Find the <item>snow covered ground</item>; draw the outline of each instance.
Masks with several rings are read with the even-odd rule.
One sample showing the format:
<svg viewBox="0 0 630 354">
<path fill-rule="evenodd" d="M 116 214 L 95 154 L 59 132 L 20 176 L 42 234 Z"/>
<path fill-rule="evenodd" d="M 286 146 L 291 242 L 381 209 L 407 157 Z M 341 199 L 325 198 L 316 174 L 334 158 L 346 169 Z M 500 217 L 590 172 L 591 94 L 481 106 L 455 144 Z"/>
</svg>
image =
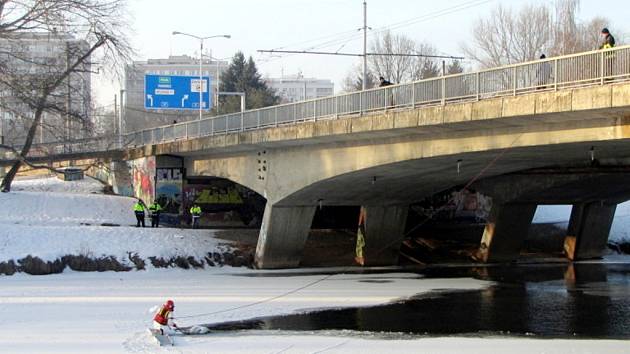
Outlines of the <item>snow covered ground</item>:
<svg viewBox="0 0 630 354">
<path fill-rule="evenodd" d="M 30 255 L 46 261 L 53 261 L 66 255 L 82 255 L 92 257 L 113 256 L 127 265 L 131 264 L 128 253 L 136 254 L 142 258 L 154 257 L 168 259 L 179 256 L 202 259 L 210 252 L 224 252 L 228 247 L 228 241 L 218 240 L 213 237 L 215 231 L 166 228 L 135 228 L 136 221 L 132 209 L 135 199 L 126 197 L 107 195 L 102 194 L 103 185 L 90 177 L 80 181 L 64 182 L 54 177 L 17 180 L 11 193 L 0 193 L 0 261 L 17 260 Z M 112 224 L 121 226 L 100 226 L 104 224 Z"/>
</svg>

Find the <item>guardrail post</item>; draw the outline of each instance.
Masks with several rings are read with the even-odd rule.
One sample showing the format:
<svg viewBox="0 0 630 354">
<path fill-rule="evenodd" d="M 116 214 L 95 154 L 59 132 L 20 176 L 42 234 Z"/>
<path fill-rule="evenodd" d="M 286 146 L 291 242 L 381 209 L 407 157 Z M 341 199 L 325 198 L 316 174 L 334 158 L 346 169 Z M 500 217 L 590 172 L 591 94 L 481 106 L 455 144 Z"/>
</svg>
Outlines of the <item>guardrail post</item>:
<svg viewBox="0 0 630 354">
<path fill-rule="evenodd" d="M 445 78 L 442 78 L 441 81 L 441 104 L 444 105 L 445 105 L 446 91 L 445 82 Z"/>
<path fill-rule="evenodd" d="M 276 106 L 274 109 L 274 121 L 276 128 L 278 125 L 278 110 Z"/>
<path fill-rule="evenodd" d="M 415 87 L 416 87 L 415 82 L 413 82 L 411 83 L 412 87 L 412 105 L 411 103 L 412 109 L 415 109 L 416 96 L 416 92 Z"/>
<path fill-rule="evenodd" d="M 600 54 L 600 85 L 603 85 L 604 83 L 605 70 L 604 69 L 605 62 L 604 61 L 604 52 L 603 50 Z"/>
<path fill-rule="evenodd" d="M 188 129 L 189 123 L 186 123 L 185 126 L 185 138 L 188 139 Z"/>
<path fill-rule="evenodd" d="M 214 124 L 215 122 L 215 118 L 211 118 L 211 130 L 210 134 L 213 135 L 215 134 Z"/>
<path fill-rule="evenodd" d="M 480 74 L 478 71 L 476 74 L 476 100 L 479 101 L 480 97 L 480 87 L 481 89 L 480 80 Z"/>
<path fill-rule="evenodd" d="M 294 117 L 293 122 L 295 125 L 297 122 L 297 104 L 293 103 L 292 105 L 293 109 L 293 113 Z"/>
<path fill-rule="evenodd" d="M 513 73 L 512 77 L 513 83 L 513 96 L 516 96 L 517 84 L 517 68 L 515 67 L 513 67 Z"/>
<path fill-rule="evenodd" d="M 363 92 L 365 91 L 359 91 L 359 114 L 362 115 L 363 115 Z"/>
<path fill-rule="evenodd" d="M 313 103 L 313 109 L 314 109 L 313 113 L 314 117 L 314 121 L 317 121 L 318 116 L 317 115 L 317 100 L 314 100 Z"/>
<path fill-rule="evenodd" d="M 334 111 L 335 115 L 335 119 L 338 119 L 338 106 L 339 96 L 334 96 L 334 106 L 335 110 Z"/>
<path fill-rule="evenodd" d="M 555 59 L 554 62 L 554 91 L 557 91 L 558 89 L 558 59 Z"/>
<path fill-rule="evenodd" d="M 241 121 L 241 131 L 244 131 L 244 111 L 241 111 L 240 115 Z"/>
<path fill-rule="evenodd" d="M 260 110 L 258 110 L 257 113 L 257 128 L 260 128 L 261 126 Z"/>
</svg>

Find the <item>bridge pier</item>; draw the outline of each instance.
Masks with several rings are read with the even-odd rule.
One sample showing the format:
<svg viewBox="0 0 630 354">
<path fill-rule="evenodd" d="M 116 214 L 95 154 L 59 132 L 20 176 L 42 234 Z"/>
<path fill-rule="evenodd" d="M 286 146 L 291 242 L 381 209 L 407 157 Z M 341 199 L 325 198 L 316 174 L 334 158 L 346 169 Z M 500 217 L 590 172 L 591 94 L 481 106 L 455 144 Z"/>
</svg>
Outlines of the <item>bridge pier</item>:
<svg viewBox="0 0 630 354">
<path fill-rule="evenodd" d="M 479 258 L 484 262 L 510 262 L 516 260 L 519 254 L 524 241 L 527 236 L 537 205 L 528 203 L 524 204 L 509 204 L 499 204 L 493 205 L 487 222 L 483 234 L 479 251 Z"/>
<path fill-rule="evenodd" d="M 316 208 L 315 206 L 275 206 L 267 203 L 264 213 L 257 246 L 255 258 L 255 263 L 257 267 L 262 269 L 279 268 L 290 268 L 298 267 L 302 257 L 304 247 L 309 233 Z"/>
<path fill-rule="evenodd" d="M 564 247 L 567 257 L 571 260 L 577 260 L 602 257 L 604 253 L 615 213 L 616 209 L 616 204 L 610 204 L 595 202 L 594 203 L 578 204 L 573 205 L 566 237 Z"/>
<path fill-rule="evenodd" d="M 403 239 L 409 207 L 406 205 L 402 206 L 366 206 L 365 241 L 364 255 L 365 261 L 365 265 L 374 266 L 396 265 L 398 261 L 400 247 Z"/>
</svg>

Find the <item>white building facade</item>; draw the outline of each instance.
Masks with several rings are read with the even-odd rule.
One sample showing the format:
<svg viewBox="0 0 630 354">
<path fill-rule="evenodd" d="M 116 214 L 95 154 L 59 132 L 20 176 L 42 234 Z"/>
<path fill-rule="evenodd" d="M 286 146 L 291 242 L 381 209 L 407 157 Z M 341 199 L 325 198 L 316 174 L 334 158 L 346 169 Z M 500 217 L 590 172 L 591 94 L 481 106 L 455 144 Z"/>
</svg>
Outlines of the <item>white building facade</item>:
<svg viewBox="0 0 630 354">
<path fill-rule="evenodd" d="M 33 33 L 21 32 L 0 38 L 0 64 L 10 77 L 21 78 L 24 82 L 31 81 L 36 84 L 38 80 L 58 78 L 73 63 L 90 48 L 88 43 L 68 35 L 55 32 L 43 33 Z M 88 59 L 49 96 L 49 103 L 56 106 L 56 112 L 45 111 L 42 116 L 42 121 L 35 135 L 34 143 L 43 143 L 86 138 L 91 128 L 91 66 Z M 20 99 L 15 98 L 16 93 L 7 87 L 0 87 L 0 100 L 2 100 L 0 118 L 0 132 L 1 140 L 8 144 L 18 146 L 22 144 L 31 125 L 34 114 L 33 110 L 22 103 Z"/>
<path fill-rule="evenodd" d="M 268 87 L 272 88 L 281 99 L 281 103 L 286 103 L 330 96 L 334 94 L 334 83 L 330 80 L 326 79 L 306 78 L 299 74 L 296 75 L 286 76 L 279 78 L 266 78 L 265 80 Z"/>
</svg>

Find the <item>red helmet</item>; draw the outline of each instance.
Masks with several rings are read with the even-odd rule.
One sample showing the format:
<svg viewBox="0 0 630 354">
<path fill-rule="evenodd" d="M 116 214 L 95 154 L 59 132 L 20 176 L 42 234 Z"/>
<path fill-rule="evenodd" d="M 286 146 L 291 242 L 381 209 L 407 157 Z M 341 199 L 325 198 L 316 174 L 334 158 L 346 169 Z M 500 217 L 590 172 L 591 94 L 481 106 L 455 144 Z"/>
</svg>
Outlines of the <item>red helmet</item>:
<svg viewBox="0 0 630 354">
<path fill-rule="evenodd" d="M 174 302 L 171 300 L 167 300 L 165 304 L 166 308 L 171 311 L 174 309 Z"/>
</svg>

